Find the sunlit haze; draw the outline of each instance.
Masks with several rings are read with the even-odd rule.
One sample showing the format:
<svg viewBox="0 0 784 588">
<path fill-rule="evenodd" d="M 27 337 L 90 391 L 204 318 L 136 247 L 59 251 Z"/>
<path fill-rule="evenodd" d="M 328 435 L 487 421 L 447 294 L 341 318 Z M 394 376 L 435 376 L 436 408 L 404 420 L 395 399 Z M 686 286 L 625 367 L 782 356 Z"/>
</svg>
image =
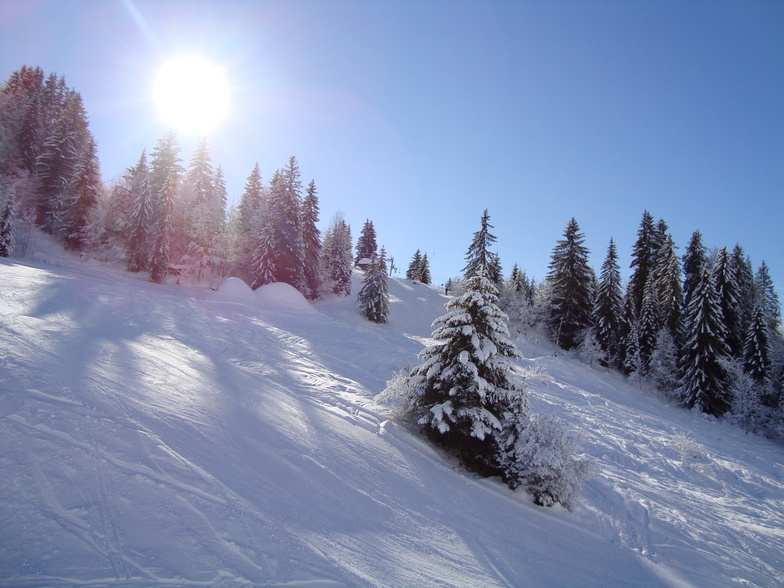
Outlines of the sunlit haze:
<svg viewBox="0 0 784 588">
<path fill-rule="evenodd" d="M 216 129 L 227 117 L 230 105 L 230 93 L 229 84 L 224 73 L 219 66 L 200 55 L 190 54 L 175 57 L 164 62 L 156 74 L 153 84 L 153 99 L 162 122 L 172 126 L 177 132 L 204 134 Z"/>
<path fill-rule="evenodd" d="M 784 249 L 779 244 L 784 205 L 784 2 L 773 0 L 707 2 L 523 1 L 334 2 L 167 1 L 77 2 L 0 0 L 0 79 L 27 63 L 60 75 L 83 96 L 106 182 L 120 176 L 174 126 L 186 166 L 206 127 L 213 163 L 222 166 L 231 202 L 238 202 L 250 170 L 258 163 L 265 183 L 295 155 L 305 183 L 315 180 L 320 201 L 322 231 L 334 213 L 342 210 L 356 238 L 366 218 L 374 222 L 379 242 L 403 269 L 417 249 L 428 253 L 435 285 L 459 274 L 483 210 L 488 209 L 505 275 L 515 263 L 539 280 L 545 276 L 552 249 L 572 216 L 585 234 L 592 267 L 599 270 L 611 236 L 616 242 L 624 279 L 628 279 L 632 248 L 644 209 L 667 222 L 681 256 L 693 231 L 700 229 L 706 247 L 742 246 L 756 268 L 764 260 L 784 297 Z M 217 69 L 207 76 L 191 76 L 183 66 L 164 78 L 175 86 L 153 103 L 152 82 L 164 62 L 181 55 L 200 55 Z M 231 90 L 231 114 L 225 117 L 223 92 L 216 71 L 226 78 Z M 175 94 L 192 82 L 198 86 L 179 99 Z"/>
</svg>

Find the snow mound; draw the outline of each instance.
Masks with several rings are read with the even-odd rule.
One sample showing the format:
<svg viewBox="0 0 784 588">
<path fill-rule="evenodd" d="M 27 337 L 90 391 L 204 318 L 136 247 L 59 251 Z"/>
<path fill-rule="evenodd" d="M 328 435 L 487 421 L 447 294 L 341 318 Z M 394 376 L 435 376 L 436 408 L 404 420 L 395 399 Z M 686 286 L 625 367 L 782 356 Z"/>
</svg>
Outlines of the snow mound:
<svg viewBox="0 0 784 588">
<path fill-rule="evenodd" d="M 235 277 L 230 277 L 222 283 L 214 294 L 214 298 L 220 301 L 253 304 L 255 300 L 253 291 L 242 279 Z"/>
<path fill-rule="evenodd" d="M 312 306 L 298 290 L 289 284 L 280 282 L 268 284 L 260 287 L 253 292 L 257 304 L 265 309 L 296 314 L 313 314 L 317 313 L 316 309 Z"/>
</svg>

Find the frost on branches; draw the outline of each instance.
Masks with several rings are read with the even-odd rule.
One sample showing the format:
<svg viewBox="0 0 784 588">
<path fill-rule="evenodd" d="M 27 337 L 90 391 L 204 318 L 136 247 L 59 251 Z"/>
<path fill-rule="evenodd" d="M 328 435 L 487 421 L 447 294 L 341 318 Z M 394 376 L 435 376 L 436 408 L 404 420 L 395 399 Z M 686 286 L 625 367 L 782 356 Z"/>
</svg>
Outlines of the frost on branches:
<svg viewBox="0 0 784 588">
<path fill-rule="evenodd" d="M 419 405 L 424 414 L 419 421 L 434 442 L 457 455 L 466 468 L 482 475 L 500 475 L 500 440 L 505 421 L 515 418 L 527 419 L 528 400 L 521 381 L 508 359 L 520 357 L 518 350 L 509 339 L 505 316 L 498 307 L 495 286 L 481 273 L 468 280 L 466 293 L 446 303 L 448 313 L 434 322 L 433 338 L 439 342 L 420 353 L 423 363 L 412 371 L 409 377 L 411 387 L 419 391 Z"/>
<path fill-rule="evenodd" d="M 466 282 L 466 293 L 447 302 L 448 313 L 434 322 L 433 338 L 438 342 L 420 353 L 422 364 L 412 370 L 404 387 L 415 394 L 415 407 L 421 416 L 418 421 L 432 441 L 456 456 L 467 469 L 484 476 L 499 476 L 513 489 L 522 485 L 532 493 L 535 503 L 546 506 L 560 503 L 568 507 L 591 470 L 590 463 L 576 456 L 576 441 L 564 422 L 551 419 L 529 419 L 529 402 L 522 380 L 511 360 L 520 358 L 519 351 L 509 339 L 506 315 L 498 309 L 495 285 L 481 273 Z"/>
</svg>

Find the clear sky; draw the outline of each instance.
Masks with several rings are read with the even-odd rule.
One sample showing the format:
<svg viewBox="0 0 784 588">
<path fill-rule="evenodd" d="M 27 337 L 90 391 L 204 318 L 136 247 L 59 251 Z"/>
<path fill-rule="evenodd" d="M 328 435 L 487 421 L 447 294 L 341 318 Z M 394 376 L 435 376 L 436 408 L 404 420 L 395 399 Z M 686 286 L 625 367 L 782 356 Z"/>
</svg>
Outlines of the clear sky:
<svg viewBox="0 0 784 588">
<path fill-rule="evenodd" d="M 784 292 L 784 250 L 781 232 L 784 219 L 784 3 L 780 1 L 434 1 L 260 1 L 188 2 L 128 0 L 0 0 L 0 79 L 27 63 L 63 76 L 83 96 L 107 181 L 118 176 L 167 131 L 151 101 L 151 83 L 162 62 L 178 54 L 199 52 L 224 68 L 232 89 L 232 110 L 227 122 L 207 136 L 214 162 L 223 166 L 232 200 L 237 200 L 256 161 L 266 181 L 295 154 L 306 183 L 314 178 L 319 191 L 323 229 L 336 211 L 343 211 L 356 237 L 366 217 L 373 220 L 379 239 L 403 271 L 417 248 L 429 254 L 435 284 L 461 273 L 466 251 L 484 209 L 488 208 L 505 274 L 516 261 L 532 277 L 544 278 L 552 249 L 573 215 L 586 235 L 593 267 L 599 271 L 611 236 L 617 242 L 624 279 L 643 210 L 667 221 L 682 255 L 691 233 L 699 228 L 708 247 L 742 245 L 756 267 L 765 259 L 781 296 Z M 186 164 L 199 137 L 178 134 Z"/>
</svg>

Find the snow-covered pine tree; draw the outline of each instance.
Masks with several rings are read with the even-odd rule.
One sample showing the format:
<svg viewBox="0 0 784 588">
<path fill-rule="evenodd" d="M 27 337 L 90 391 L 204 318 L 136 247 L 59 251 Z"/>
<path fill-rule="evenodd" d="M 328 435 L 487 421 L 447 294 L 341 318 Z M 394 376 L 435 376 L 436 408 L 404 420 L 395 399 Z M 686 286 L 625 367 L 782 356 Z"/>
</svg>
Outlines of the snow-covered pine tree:
<svg viewBox="0 0 784 588">
<path fill-rule="evenodd" d="M 593 271 L 588 264 L 588 249 L 583 245 L 585 237 L 580 231 L 577 221 L 572 217 L 564 232 L 564 239 L 558 241 L 552 252 L 547 278 L 550 288 L 550 306 L 546 321 L 554 342 L 566 351 L 576 347 L 581 343 L 584 330 L 592 325 L 593 292 L 595 285 L 595 277 Z"/>
<path fill-rule="evenodd" d="M 315 182 L 311 180 L 307 188 L 305 197 L 302 203 L 301 216 L 301 222 L 304 266 L 303 270 L 304 274 L 305 296 L 310 299 L 315 299 L 319 297 L 319 291 L 321 287 L 321 256 L 322 246 L 320 232 L 316 225 L 319 220 L 319 204 Z"/>
<path fill-rule="evenodd" d="M 707 253 L 702 241 L 701 233 L 698 229 L 692 235 L 686 249 L 682 259 L 683 263 L 683 274 L 684 278 L 683 287 L 683 308 L 687 309 L 690 303 L 692 295 L 701 281 L 702 273 L 707 264 Z"/>
<path fill-rule="evenodd" d="M 23 172 L 30 176 L 35 176 L 37 159 L 44 140 L 43 130 L 44 126 L 43 122 L 42 97 L 44 86 L 44 73 L 41 68 L 23 65 L 20 69 L 12 73 L 4 84 L 0 92 L 0 131 L 2 138 L 0 142 L 0 173 Z"/>
<path fill-rule="evenodd" d="M 184 223 L 183 232 L 183 242 L 187 242 L 184 253 L 183 259 L 189 266 L 198 281 L 204 273 L 213 266 L 213 260 L 215 256 L 214 245 L 225 224 L 225 212 L 221 198 L 217 191 L 215 182 L 216 176 L 212 166 L 211 159 L 206 139 L 202 139 L 196 149 L 183 180 L 182 193 L 179 203 L 185 209 L 181 211 Z"/>
<path fill-rule="evenodd" d="M 176 172 L 172 171 L 169 181 L 164 184 L 161 195 L 161 207 L 154 238 L 150 262 L 150 277 L 153 282 L 162 283 L 168 274 L 170 261 L 170 242 L 172 233 L 171 222 L 171 215 L 178 179 Z"/>
<path fill-rule="evenodd" d="M 237 210 L 237 220 L 233 233 L 235 256 L 232 264 L 236 273 L 250 284 L 254 279 L 254 271 L 253 257 L 256 249 L 261 228 L 261 211 L 264 206 L 266 188 L 262 184 L 262 180 L 259 165 L 255 164 L 253 169 L 247 179 Z"/>
<path fill-rule="evenodd" d="M 153 199 L 154 218 L 159 218 L 163 209 L 167 205 L 169 193 L 173 187 L 178 186 L 184 169 L 181 165 L 182 161 L 179 156 L 180 147 L 174 132 L 170 131 L 163 137 L 157 141 L 150 156 L 150 188 Z"/>
<path fill-rule="evenodd" d="M 65 248 L 73 250 L 83 250 L 87 243 L 87 232 L 92 209 L 96 206 L 103 189 L 96 144 L 88 128 L 85 114 L 85 126 L 79 130 L 80 138 L 79 142 L 80 148 L 78 155 L 78 170 L 76 180 L 68 206 L 67 213 L 65 217 L 64 238 Z"/>
<path fill-rule="evenodd" d="M 671 234 L 663 236 L 649 279 L 653 281 L 653 288 L 655 295 L 656 314 L 660 327 L 667 329 L 673 339 L 677 342 L 681 326 L 681 319 L 683 304 L 683 297 L 681 263 L 675 252 L 675 246 Z"/>
<path fill-rule="evenodd" d="M 81 96 L 75 90 L 60 88 L 63 79 L 59 79 L 56 91 L 59 97 L 53 107 L 52 130 L 47 134 L 36 163 L 36 174 L 39 186 L 40 196 L 38 211 L 38 221 L 48 233 L 62 237 L 68 233 L 67 218 L 75 197 L 75 191 L 81 171 L 81 156 L 88 138 L 87 119 Z M 60 92 L 64 92 L 64 98 L 59 98 Z"/>
<path fill-rule="evenodd" d="M 182 161 L 179 157 L 180 148 L 174 132 L 170 132 L 158 140 L 151 154 L 150 161 L 150 191 L 152 196 L 154 227 L 150 239 L 153 244 L 150 262 L 151 280 L 158 282 L 163 281 L 167 273 L 170 262 L 170 254 L 174 235 L 173 224 L 174 202 L 184 168 L 180 165 Z M 178 250 L 179 244 L 174 244 Z"/>
<path fill-rule="evenodd" d="M 355 265 L 358 265 L 362 259 L 372 259 L 377 253 L 376 232 L 372 220 L 366 219 L 357 241 L 356 246 L 356 255 L 354 261 Z"/>
<path fill-rule="evenodd" d="M 481 218 L 480 230 L 475 232 L 465 257 L 467 263 L 463 270 L 464 281 L 475 275 L 481 270 L 485 276 L 498 288 L 502 281 L 501 273 L 500 258 L 488 249 L 497 239 L 490 231 L 494 227 L 489 222 L 489 215 L 486 208 Z"/>
<path fill-rule="evenodd" d="M 152 243 L 150 239 L 157 220 L 154 216 L 152 195 L 150 185 L 149 171 L 145 151 L 143 151 L 136 165 L 128 170 L 125 177 L 128 188 L 130 202 L 132 207 L 126 230 L 128 235 L 127 246 L 127 270 L 133 272 L 148 270 L 151 256 Z"/>
<path fill-rule="evenodd" d="M 246 234 L 252 233 L 257 223 L 256 217 L 262 205 L 264 189 L 262 183 L 262 178 L 258 163 L 256 163 L 246 181 L 243 193 L 241 196 L 239 207 L 239 224 L 241 233 Z"/>
<path fill-rule="evenodd" d="M 371 263 L 365 274 L 362 285 L 357 298 L 361 314 L 371 322 L 387 323 L 389 314 L 389 304 L 388 281 L 386 265 L 386 253 L 383 246 L 379 253 L 371 258 Z"/>
<path fill-rule="evenodd" d="M 322 277 L 324 285 L 330 288 L 333 293 L 346 296 L 350 295 L 353 256 L 352 255 L 352 243 L 350 226 L 346 223 L 341 213 L 336 213 L 333 218 L 325 234 L 322 250 Z"/>
<path fill-rule="evenodd" d="M 287 167 L 276 172 L 271 180 L 270 193 L 266 210 L 273 231 L 276 248 L 274 263 L 275 269 L 275 281 L 288 283 L 302 292 L 306 290 L 304 283 L 304 257 L 300 219 L 301 197 L 300 193 L 301 185 L 296 158 L 292 157 Z"/>
<path fill-rule="evenodd" d="M 657 301 L 657 293 L 655 289 L 655 281 L 651 274 L 645 286 L 643 301 L 639 317 L 637 323 L 637 332 L 640 360 L 640 365 L 639 374 L 644 377 L 647 376 L 650 368 L 650 361 L 653 354 L 660 325 L 659 317 L 657 312 L 658 308 Z"/>
<path fill-rule="evenodd" d="M 782 320 L 781 307 L 778 295 L 774 286 L 767 264 L 763 260 L 755 276 L 755 282 L 758 292 L 764 296 L 764 314 L 769 328 L 772 332 L 777 333 Z"/>
<path fill-rule="evenodd" d="M 709 272 L 705 267 L 700 281 L 693 292 L 691 300 L 686 312 L 686 327 L 687 339 L 681 354 L 679 366 L 680 378 L 679 394 L 685 406 L 713 415 L 721 415 L 730 408 L 730 399 L 726 390 L 725 371 L 721 364 L 722 360 L 730 357 L 730 350 L 726 343 L 726 332 L 720 303 L 713 279 L 715 272 Z"/>
<path fill-rule="evenodd" d="M 630 305 L 628 308 L 632 313 L 631 319 L 638 320 L 642 309 L 645 285 L 655 262 L 655 255 L 658 248 L 659 238 L 659 232 L 649 211 L 645 210 L 643 213 L 636 241 L 633 247 L 631 264 L 632 272 L 627 285 L 626 297 Z"/>
<path fill-rule="evenodd" d="M 608 246 L 607 254 L 603 263 L 597 288 L 593 310 L 593 321 L 596 328 L 595 333 L 596 339 L 606 358 L 606 365 L 618 367 L 620 338 L 622 329 L 623 300 L 620 270 L 618 263 L 617 250 L 612 237 Z"/>
<path fill-rule="evenodd" d="M 499 291 L 503 286 L 504 281 L 502 267 L 499 255 L 497 253 L 491 252 L 489 255 L 489 262 L 487 275 Z"/>
<path fill-rule="evenodd" d="M 417 270 L 417 275 L 416 279 L 421 282 L 428 285 L 432 284 L 432 280 L 429 261 L 427 253 L 422 255 L 419 266 Z"/>
<path fill-rule="evenodd" d="M 232 259 L 232 244 L 228 229 L 229 225 L 228 192 L 222 166 L 218 165 L 215 171 L 214 183 L 213 206 L 212 214 L 214 225 L 217 229 L 217 233 L 213 235 L 211 249 L 211 256 L 208 261 L 209 266 L 221 277 L 227 277 Z"/>
<path fill-rule="evenodd" d="M 259 287 L 276 281 L 277 270 L 276 265 L 278 257 L 277 254 L 276 234 L 269 216 L 261 214 L 261 223 L 255 249 L 253 250 L 251 264 L 251 286 L 254 290 Z"/>
<path fill-rule="evenodd" d="M 422 256 L 420 249 L 417 249 L 410 262 L 406 272 L 406 279 L 411 280 L 417 280 L 421 266 Z"/>
<path fill-rule="evenodd" d="M 743 352 L 744 364 L 744 372 L 750 376 L 759 386 L 764 386 L 768 383 L 771 367 L 771 355 L 768 326 L 765 319 L 764 304 L 764 299 L 760 299 L 754 306 L 745 340 Z"/>
<path fill-rule="evenodd" d="M 409 386 L 418 392 L 418 403 L 423 415 L 419 421 L 432 441 L 455 454 L 466 468 L 482 475 L 503 474 L 504 449 L 508 434 L 507 425 L 513 422 L 522 428 L 528 416 L 528 400 L 522 382 L 508 359 L 520 358 L 519 352 L 509 339 L 505 315 L 498 309 L 496 288 L 479 268 L 478 274 L 467 280 L 465 293 L 448 301 L 446 305 L 448 312 L 434 322 L 435 329 L 432 336 L 437 342 L 420 353 L 421 364 L 409 374 Z"/>
<path fill-rule="evenodd" d="M 16 216 L 17 218 L 16 204 L 11 191 L 6 188 L 2 182 L 0 184 L 0 257 L 10 257 L 14 255 L 16 243 Z"/>
<path fill-rule="evenodd" d="M 662 328 L 658 332 L 654 348 L 648 364 L 647 375 L 648 379 L 660 390 L 666 392 L 672 392 L 678 387 L 678 350 L 673 336 L 667 328 Z"/>
<path fill-rule="evenodd" d="M 736 244 L 730 256 L 730 262 L 733 267 L 737 286 L 737 293 L 740 306 L 739 309 L 739 315 L 740 321 L 739 330 L 744 340 L 749 328 L 751 317 L 757 297 L 753 268 L 751 262 L 740 245 Z"/>
<path fill-rule="evenodd" d="M 741 332 L 741 312 L 737 280 L 734 267 L 727 252 L 726 248 L 722 248 L 717 251 L 711 270 L 711 279 L 715 287 L 718 301 L 723 319 L 725 334 L 725 341 L 731 357 L 738 359 L 743 359 L 743 344 L 745 334 Z"/>
</svg>

